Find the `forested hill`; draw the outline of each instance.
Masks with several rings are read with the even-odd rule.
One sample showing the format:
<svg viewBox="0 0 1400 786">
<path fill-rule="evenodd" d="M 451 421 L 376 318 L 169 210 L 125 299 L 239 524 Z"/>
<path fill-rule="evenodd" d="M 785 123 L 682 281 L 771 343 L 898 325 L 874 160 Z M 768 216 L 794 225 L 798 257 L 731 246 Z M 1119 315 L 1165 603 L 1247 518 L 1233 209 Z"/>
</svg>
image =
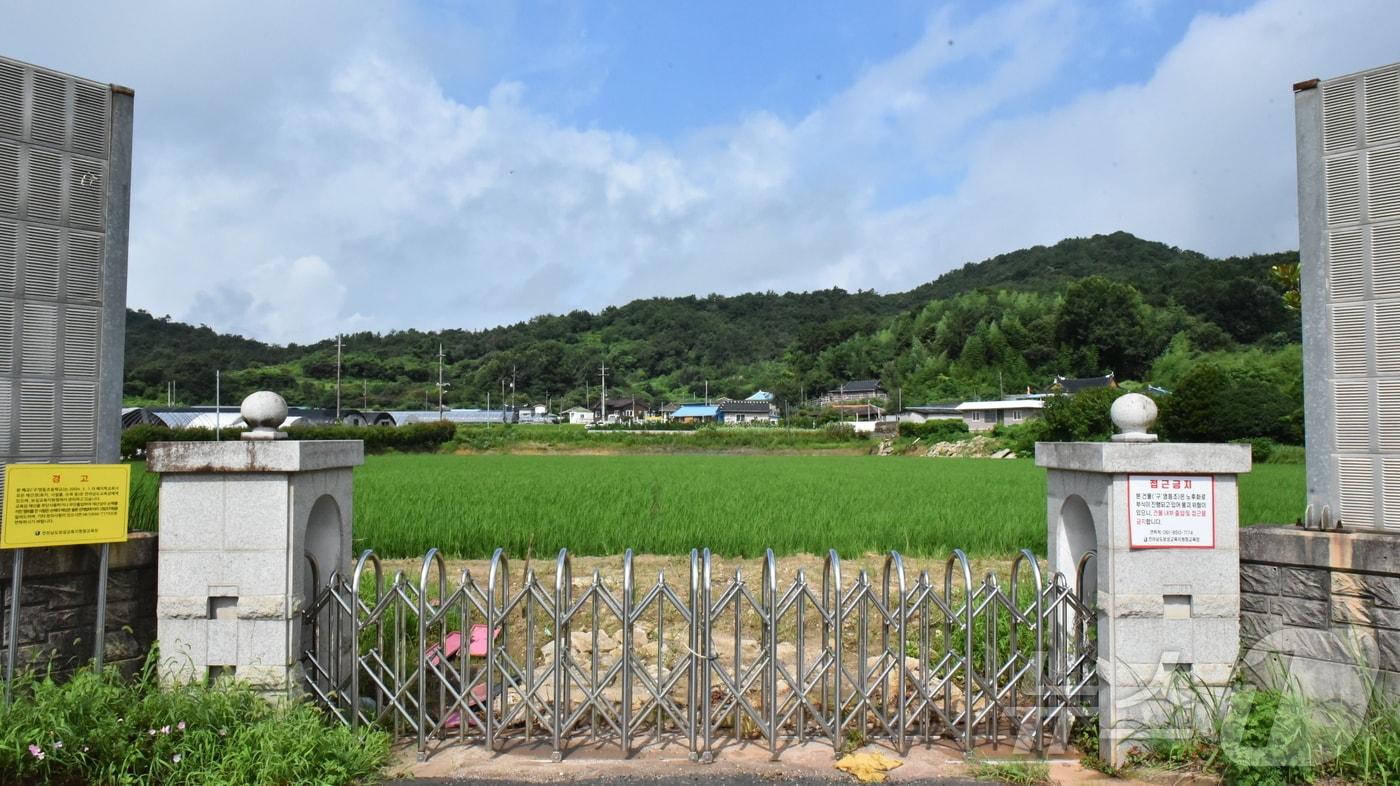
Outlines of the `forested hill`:
<svg viewBox="0 0 1400 786">
<path fill-rule="evenodd" d="M 593 313 L 578 311 L 480 331 L 360 333 L 345 336 L 342 372 L 345 405 L 394 408 L 435 404 L 438 342 L 447 351 L 447 401 L 454 406 L 481 406 L 515 370 L 519 401 L 576 405 L 597 397 L 599 363 L 609 366 L 609 394 L 684 401 L 702 396 L 708 379 L 710 396 L 743 396 L 761 387 L 791 401 L 850 379 L 881 377 L 888 389 L 903 388 L 905 402 L 974 396 L 1045 385 L 1054 374 L 1085 375 L 1115 371 L 1120 378 L 1170 382 L 1185 360 L 1203 353 L 1268 354 L 1298 341 L 1298 316 L 1284 306 L 1269 268 L 1298 261 L 1296 252 L 1219 260 L 1119 232 L 1016 251 L 955 270 L 905 293 L 832 291 L 645 299 Z M 163 403 L 172 379 L 181 405 L 212 402 L 215 368 L 222 370 L 224 401 L 234 401 L 260 387 L 280 391 L 294 404 L 324 406 L 334 402 L 335 337 L 310 345 L 271 345 L 134 311 L 128 313 L 125 394 L 129 403 Z"/>
</svg>

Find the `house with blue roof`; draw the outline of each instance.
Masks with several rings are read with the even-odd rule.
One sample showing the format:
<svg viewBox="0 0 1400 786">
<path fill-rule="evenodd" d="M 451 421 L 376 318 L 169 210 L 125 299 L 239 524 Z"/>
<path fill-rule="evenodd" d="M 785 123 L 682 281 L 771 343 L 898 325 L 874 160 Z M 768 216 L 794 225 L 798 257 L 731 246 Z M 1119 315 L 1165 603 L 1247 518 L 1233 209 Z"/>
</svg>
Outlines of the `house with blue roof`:
<svg viewBox="0 0 1400 786">
<path fill-rule="evenodd" d="M 675 422 L 696 424 L 721 422 L 722 418 L 719 406 L 699 404 L 687 404 L 679 407 L 671 414 L 670 419 Z"/>
</svg>

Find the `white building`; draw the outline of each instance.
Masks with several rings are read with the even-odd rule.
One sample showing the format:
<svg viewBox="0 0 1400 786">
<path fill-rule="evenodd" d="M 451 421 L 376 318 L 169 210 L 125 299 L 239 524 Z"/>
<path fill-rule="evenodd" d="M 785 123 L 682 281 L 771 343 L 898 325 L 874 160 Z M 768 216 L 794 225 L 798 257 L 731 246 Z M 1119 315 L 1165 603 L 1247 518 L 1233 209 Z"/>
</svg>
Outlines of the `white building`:
<svg viewBox="0 0 1400 786">
<path fill-rule="evenodd" d="M 595 414 L 592 410 L 581 407 L 574 407 L 562 413 L 567 416 L 567 423 L 575 425 L 587 425 L 593 423 L 595 419 Z"/>
</svg>

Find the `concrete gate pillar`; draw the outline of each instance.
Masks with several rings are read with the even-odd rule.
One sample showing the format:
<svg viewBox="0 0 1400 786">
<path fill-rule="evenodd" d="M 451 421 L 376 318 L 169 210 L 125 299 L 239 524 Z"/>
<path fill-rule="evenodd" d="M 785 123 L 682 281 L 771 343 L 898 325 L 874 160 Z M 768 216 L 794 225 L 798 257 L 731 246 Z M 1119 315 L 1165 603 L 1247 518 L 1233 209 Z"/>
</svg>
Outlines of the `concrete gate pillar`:
<svg viewBox="0 0 1400 786">
<path fill-rule="evenodd" d="M 1108 443 L 1038 443 L 1035 463 L 1046 468 L 1049 565 L 1074 583 L 1076 566 L 1088 550 L 1097 554 L 1086 566 L 1087 599 L 1097 604 L 1098 705 L 1102 756 L 1121 764 L 1132 735 L 1146 725 L 1165 724 L 1173 678 L 1188 678 L 1198 686 L 1224 689 L 1239 655 L 1239 527 L 1237 475 L 1251 470 L 1251 454 L 1248 445 L 1160 444 L 1146 430 L 1156 418 L 1156 407 L 1148 397 L 1130 393 L 1114 402 L 1111 416 L 1121 432 Z"/>
<path fill-rule="evenodd" d="M 160 675 L 165 682 L 203 681 L 227 674 L 271 694 L 293 692 L 299 685 L 300 611 L 333 571 L 345 569 L 351 560 L 352 468 L 363 463 L 362 440 L 291 441 L 275 429 L 286 419 L 286 403 L 274 393 L 259 392 L 244 400 L 241 411 L 249 429 L 240 441 L 153 443 L 148 450 L 148 469 L 160 473 L 157 635 L 160 648 Z"/>
</svg>

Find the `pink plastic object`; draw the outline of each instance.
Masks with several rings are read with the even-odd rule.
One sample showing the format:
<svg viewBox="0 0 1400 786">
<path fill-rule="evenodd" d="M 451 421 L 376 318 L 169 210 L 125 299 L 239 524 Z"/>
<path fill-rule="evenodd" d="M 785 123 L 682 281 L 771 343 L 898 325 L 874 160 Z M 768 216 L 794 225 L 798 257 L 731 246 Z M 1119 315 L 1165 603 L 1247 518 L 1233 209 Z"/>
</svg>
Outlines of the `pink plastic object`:
<svg viewBox="0 0 1400 786">
<path fill-rule="evenodd" d="M 429 662 L 435 667 L 438 663 L 439 653 L 448 658 L 456 656 L 460 650 L 462 639 L 461 633 L 456 631 L 449 633 L 442 644 L 435 644 L 430 647 L 427 653 Z M 478 624 L 471 627 L 468 654 L 472 657 L 485 657 L 487 653 L 488 643 L 487 625 Z M 499 627 L 494 633 L 498 636 L 500 631 Z"/>
<path fill-rule="evenodd" d="M 471 704 L 480 705 L 485 701 L 486 693 L 486 687 L 484 683 L 475 686 L 470 692 Z M 455 729 L 461 726 L 462 720 L 462 715 L 460 711 L 454 711 L 447 716 L 443 721 L 442 726 L 447 729 Z M 474 719 L 468 719 L 473 726 L 476 723 Z"/>
<path fill-rule="evenodd" d="M 483 624 L 473 625 L 470 632 L 469 655 L 473 657 L 485 657 L 487 654 L 488 643 L 487 626 Z M 499 627 L 494 633 L 499 636 Z"/>
</svg>

